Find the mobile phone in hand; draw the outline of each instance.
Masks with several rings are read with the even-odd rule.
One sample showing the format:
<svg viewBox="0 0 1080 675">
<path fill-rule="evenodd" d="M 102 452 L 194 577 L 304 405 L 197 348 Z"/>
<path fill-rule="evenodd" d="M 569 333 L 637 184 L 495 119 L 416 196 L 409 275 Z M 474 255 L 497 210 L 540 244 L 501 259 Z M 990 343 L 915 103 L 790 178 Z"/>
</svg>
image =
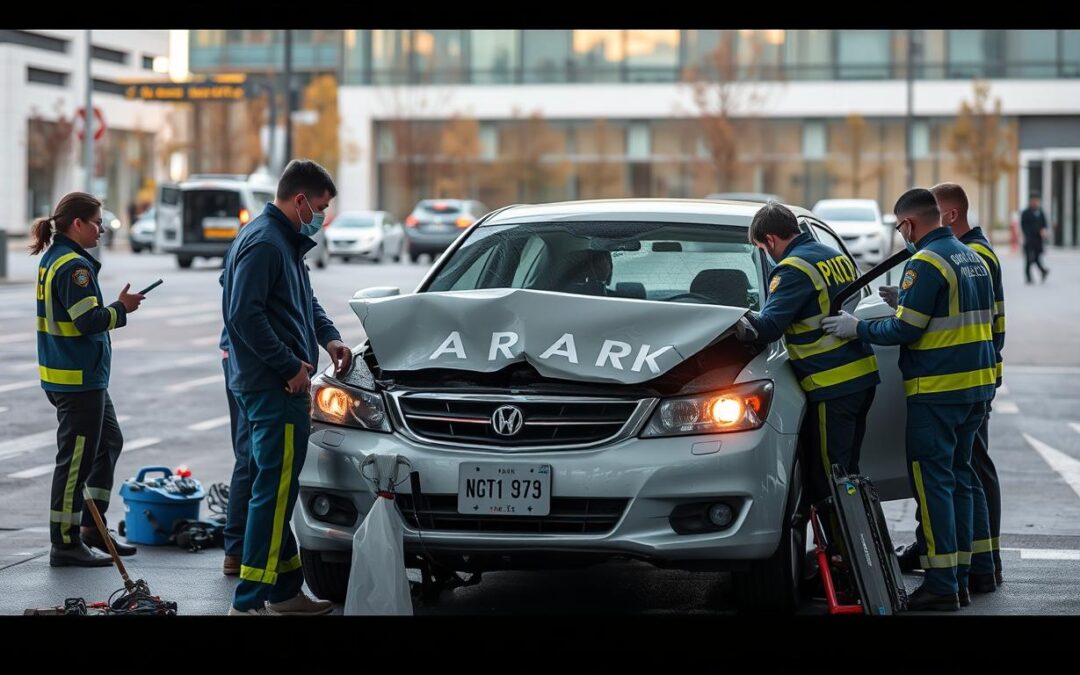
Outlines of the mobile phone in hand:
<svg viewBox="0 0 1080 675">
<path fill-rule="evenodd" d="M 163 283 L 163 279 L 159 279 L 154 282 L 143 290 L 138 293 L 141 295 L 146 295 L 147 293 Z"/>
</svg>

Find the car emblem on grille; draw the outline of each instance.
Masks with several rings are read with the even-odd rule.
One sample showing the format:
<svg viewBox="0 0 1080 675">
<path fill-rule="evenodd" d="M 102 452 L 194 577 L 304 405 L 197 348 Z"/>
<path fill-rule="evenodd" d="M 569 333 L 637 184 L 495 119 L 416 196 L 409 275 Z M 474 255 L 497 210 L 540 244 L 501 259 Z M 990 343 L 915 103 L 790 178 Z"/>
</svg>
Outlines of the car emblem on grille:
<svg viewBox="0 0 1080 675">
<path fill-rule="evenodd" d="M 497 408 L 494 412 L 491 418 L 492 427 L 496 433 L 502 436 L 513 436 L 519 433 L 523 425 L 523 415 L 521 410 L 514 406 L 507 405 Z"/>
</svg>

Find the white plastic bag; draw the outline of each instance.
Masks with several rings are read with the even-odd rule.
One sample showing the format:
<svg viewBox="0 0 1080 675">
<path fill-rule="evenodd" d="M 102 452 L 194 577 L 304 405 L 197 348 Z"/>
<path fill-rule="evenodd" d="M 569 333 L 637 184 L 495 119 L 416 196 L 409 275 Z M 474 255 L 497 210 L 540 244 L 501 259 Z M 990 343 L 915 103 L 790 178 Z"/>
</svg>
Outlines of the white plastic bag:
<svg viewBox="0 0 1080 675">
<path fill-rule="evenodd" d="M 404 563 L 402 522 L 392 500 L 378 495 L 373 506 L 354 535 L 351 568 L 344 610 L 344 615 L 413 615 L 409 582 Z M 399 467 L 408 465 L 403 458 L 393 456 L 369 456 L 360 466 L 361 473 L 370 464 L 374 469 L 375 477 L 365 475 L 374 485 L 376 493 L 382 491 L 392 493 Z"/>
</svg>

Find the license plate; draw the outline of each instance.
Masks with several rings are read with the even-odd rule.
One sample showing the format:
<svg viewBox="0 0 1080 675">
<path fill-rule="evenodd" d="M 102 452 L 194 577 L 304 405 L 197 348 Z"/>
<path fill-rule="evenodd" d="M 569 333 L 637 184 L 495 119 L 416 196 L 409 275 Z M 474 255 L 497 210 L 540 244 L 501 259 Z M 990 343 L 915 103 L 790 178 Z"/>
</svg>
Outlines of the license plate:
<svg viewBox="0 0 1080 675">
<path fill-rule="evenodd" d="M 221 217 L 207 217 L 202 219 L 202 229 L 205 237 L 222 238 L 234 238 L 239 228 L 239 221 L 237 218 Z"/>
<path fill-rule="evenodd" d="M 459 489 L 458 512 L 462 514 L 479 515 L 545 516 L 550 513 L 550 495 L 551 469 L 550 465 L 481 462 L 477 463 L 462 463 L 459 468 Z"/>
</svg>

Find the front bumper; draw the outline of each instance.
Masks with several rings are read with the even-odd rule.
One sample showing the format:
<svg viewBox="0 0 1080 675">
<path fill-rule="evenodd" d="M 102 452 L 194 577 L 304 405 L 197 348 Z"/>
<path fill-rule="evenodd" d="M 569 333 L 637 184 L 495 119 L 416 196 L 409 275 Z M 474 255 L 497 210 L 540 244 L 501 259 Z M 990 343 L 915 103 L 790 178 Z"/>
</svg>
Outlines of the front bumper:
<svg viewBox="0 0 1080 675">
<path fill-rule="evenodd" d="M 419 443 L 398 434 L 377 433 L 315 423 L 300 481 L 301 489 L 293 520 L 299 543 L 304 549 L 348 555 L 356 528 L 375 499 L 349 458 L 360 462 L 369 454 L 401 454 L 419 474 L 422 494 L 456 502 L 459 463 L 469 461 L 544 463 L 552 465 L 552 498 L 625 499 L 625 505 L 609 531 L 586 534 L 527 534 L 522 532 L 422 530 L 422 548 L 429 553 L 455 556 L 554 554 L 561 558 L 632 557 L 667 566 L 715 561 L 741 561 L 768 558 L 778 546 L 796 442 L 795 435 L 780 434 L 768 424 L 752 432 L 653 439 L 631 438 L 594 449 L 507 453 L 492 451 L 445 449 Z M 727 499 L 738 506 L 733 523 L 722 531 L 694 534 L 677 534 L 668 519 L 676 505 Z M 352 501 L 360 517 L 350 526 L 328 523 L 313 516 L 310 501 L 320 492 Z M 421 546 L 420 533 L 403 518 L 406 551 L 417 552 Z M 712 454 L 694 454 L 695 444 L 720 443 Z M 487 529 L 498 526 L 496 515 L 485 519 Z M 397 492 L 409 495 L 407 481 Z"/>
<path fill-rule="evenodd" d="M 856 261 L 874 264 L 881 262 L 888 255 L 886 238 L 877 234 L 871 235 L 861 235 L 856 238 L 850 238 L 844 237 L 844 243 Z"/>
<path fill-rule="evenodd" d="M 371 256 L 375 254 L 378 249 L 381 242 L 378 240 L 355 240 L 344 242 L 331 240 L 327 240 L 326 245 L 328 253 L 332 255 Z"/>
</svg>

